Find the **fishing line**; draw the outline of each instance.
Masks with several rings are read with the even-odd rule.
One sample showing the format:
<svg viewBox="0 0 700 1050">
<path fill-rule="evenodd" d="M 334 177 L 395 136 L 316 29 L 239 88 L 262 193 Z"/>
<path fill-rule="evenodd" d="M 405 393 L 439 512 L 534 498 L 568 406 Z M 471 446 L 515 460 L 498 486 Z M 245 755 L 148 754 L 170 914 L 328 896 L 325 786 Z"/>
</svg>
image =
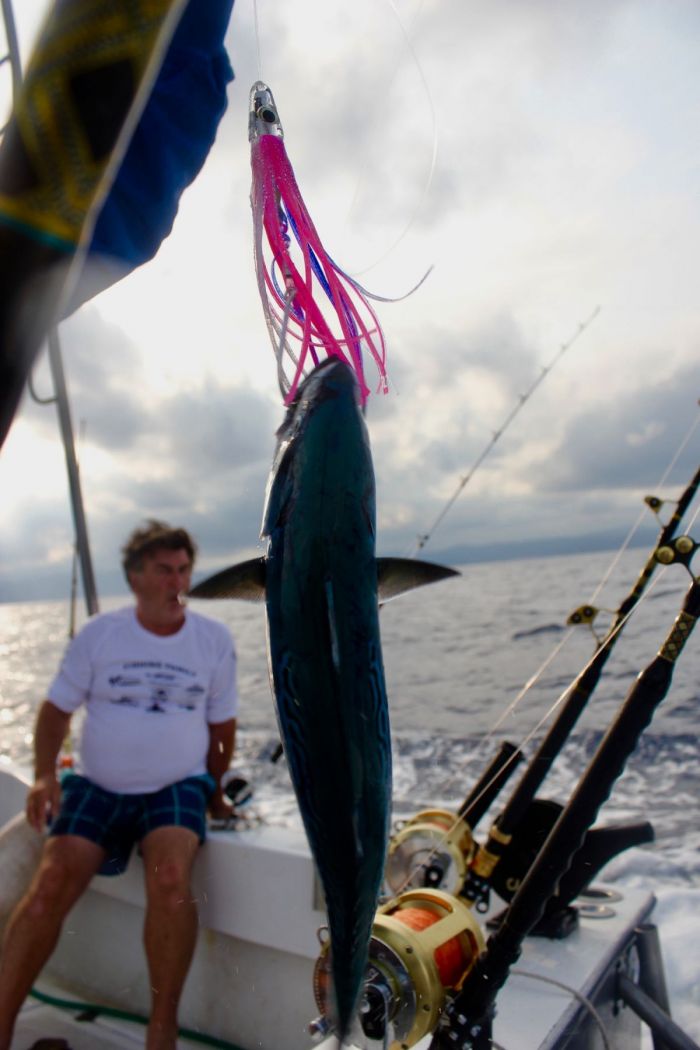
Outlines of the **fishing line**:
<svg viewBox="0 0 700 1050">
<path fill-rule="evenodd" d="M 593 593 L 589 601 L 589 605 L 595 605 L 597 598 L 607 583 L 623 555 L 629 546 L 635 534 L 647 516 L 647 508 L 642 508 L 636 521 L 628 533 L 612 560 L 609 567 Z"/>
<path fill-rule="evenodd" d="M 257 0 L 253 0 L 254 22 L 254 32 L 256 49 L 257 69 L 257 80 L 263 80 L 262 71 L 260 33 Z"/>
<path fill-rule="evenodd" d="M 690 519 L 687 524 L 685 532 L 689 533 L 695 523 L 697 519 L 700 514 L 700 507 L 699 505 Z"/>
<path fill-rule="evenodd" d="M 404 57 L 400 53 L 393 65 L 393 69 L 385 84 L 384 88 L 379 87 L 375 89 L 375 97 L 383 97 L 387 96 L 395 80 Z M 364 161 L 360 166 L 361 170 L 355 182 L 355 187 L 346 218 L 346 222 L 351 217 L 356 205 L 360 187 L 364 183 L 366 163 Z M 369 141 L 377 126 L 377 114 L 382 111 L 375 107 L 371 110 L 373 119 L 367 123 L 367 140 Z M 411 30 L 404 30 L 404 35 L 410 36 L 413 26 L 417 20 L 423 6 L 423 0 L 421 0 L 411 20 Z M 396 9 L 392 7 L 392 12 L 396 18 Z M 365 149 L 365 159 L 369 151 Z"/>
<path fill-rule="evenodd" d="M 647 515 L 648 507 L 644 507 L 640 512 L 639 517 L 631 529 L 590 599 L 589 604 L 595 605 L 597 598 L 607 583 L 624 553 L 631 542 L 634 535 Z M 700 415 L 696 415 L 695 421 L 691 425 L 685 437 L 677 449 L 656 487 L 658 489 L 662 489 L 681 455 L 689 443 L 695 431 L 700 424 Z"/>
<path fill-rule="evenodd" d="M 549 665 L 561 651 L 573 634 L 573 626 L 563 637 L 535 673 L 531 676 L 484 737 L 476 746 L 473 752 L 467 756 L 466 761 L 475 761 L 508 717 L 513 714 L 528 692 L 539 680 Z M 690 429 L 672 458 L 658 485 L 663 485 L 681 454 L 686 447 L 700 422 L 699 416 Z M 624 542 L 622 550 L 616 555 L 611 566 L 595 592 L 596 596 L 609 577 L 613 567 L 617 564 L 622 552 L 628 544 L 641 519 L 648 511 L 643 509 L 639 519 Z M 624 617 L 618 625 L 615 631 L 609 632 L 609 640 L 613 640 L 628 617 Z M 688 523 L 686 531 L 691 529 L 700 511 L 700 507 Z M 524 740 L 518 749 L 519 753 L 528 740 Z M 448 791 L 455 778 L 446 785 Z M 656 583 L 649 587 L 650 593 Z M 656 581 L 663 576 L 663 571 Z"/>
<path fill-rule="evenodd" d="M 596 598 L 608 581 L 614 569 L 619 562 L 622 555 L 629 545 L 634 534 L 640 526 L 642 520 L 646 516 L 651 506 L 645 499 L 647 506 L 642 509 L 636 522 L 628 534 L 590 600 L 589 604 L 594 605 Z M 676 451 L 658 483 L 658 488 L 662 488 L 681 454 L 685 449 L 700 422 L 700 417 L 696 417 L 695 421 L 691 426 Z M 686 531 L 690 530 L 696 519 L 698 510 L 686 526 Z M 676 508 L 679 509 L 684 496 L 680 496 L 680 501 L 676 501 Z M 653 513 L 659 518 L 658 513 L 651 508 Z M 519 696 L 514 703 L 517 703 L 523 696 Z M 555 651 L 559 651 L 562 642 Z M 527 685 L 522 695 L 527 691 Z M 535 677 L 532 684 L 538 679 Z M 600 640 L 596 636 L 599 644 Z"/>
<path fill-rule="evenodd" d="M 527 693 L 536 683 L 549 665 L 556 657 L 574 633 L 573 626 L 565 634 L 559 643 L 545 659 L 538 669 L 530 677 L 522 688 L 482 739 L 476 744 L 474 750 L 466 758 L 466 762 L 474 762 L 478 760 L 480 755 L 485 758 L 488 745 L 497 731 L 514 711 Z M 524 738 L 504 765 L 504 769 L 508 769 L 522 752 L 522 748 L 528 743 L 532 735 L 538 731 L 542 723 L 539 723 L 528 737 Z M 500 774 L 496 773 L 472 802 L 476 804 L 483 798 Z M 454 775 L 445 789 L 448 793 L 455 781 Z M 549 711 L 544 717 L 545 722 L 549 714 Z"/>
<path fill-rule="evenodd" d="M 663 486 L 680 456 L 685 449 L 695 431 L 700 423 L 700 416 L 696 416 L 695 422 L 691 426 L 686 436 L 681 443 L 677 451 L 666 470 L 659 483 L 659 487 Z M 700 405 L 700 401 L 697 403 Z"/>
<path fill-rule="evenodd" d="M 417 202 L 404 227 L 383 253 L 370 264 L 351 274 L 345 274 L 352 283 L 357 284 L 355 278 L 373 269 L 394 251 L 412 227 L 424 204 L 432 184 L 436 168 L 438 147 L 438 125 L 436 112 L 427 78 L 411 38 L 411 34 L 404 22 L 393 0 L 385 0 L 395 18 L 417 71 L 429 110 L 431 130 L 431 155 L 428 173 Z M 262 81 L 261 39 L 258 6 L 258 0 L 253 0 L 254 22 L 258 77 Z M 407 293 L 397 298 L 384 298 L 372 295 L 371 298 L 381 301 L 394 302 L 406 298 L 421 285 L 433 268 L 432 264 L 417 284 Z M 363 175 L 358 180 L 348 212 L 348 216 L 353 212 Z M 425 0 L 421 0 L 413 16 L 412 23 L 417 22 Z M 388 82 L 390 86 L 400 65 L 400 58 Z"/>
<path fill-rule="evenodd" d="M 544 714 L 516 747 L 515 751 L 505 764 L 505 769 L 510 765 L 549 720 L 571 692 L 577 680 L 593 664 L 596 654 L 595 652 L 583 669 L 566 686 Z M 411 882 L 419 870 L 425 867 L 457 827 L 461 818 L 457 817 L 454 821 L 437 840 L 427 856 L 408 873 L 395 896 L 399 896 Z M 649 597 L 664 577 L 668 566 L 664 566 L 661 571 L 632 608 L 626 613 L 609 633 L 608 641 L 612 641 L 633 614 Z M 499 774 L 496 774 L 484 787 L 472 802 L 475 806 L 489 790 Z M 476 757 L 482 745 L 481 740 L 475 750 L 467 757 L 468 761 Z"/>
<path fill-rule="evenodd" d="M 609 1040 L 606 1027 L 602 1017 L 591 1000 L 572 986 L 548 976 L 515 968 L 510 971 L 511 975 L 516 975 L 545 983 L 558 988 L 570 994 L 587 1010 L 597 1026 L 604 1046 L 604 1050 L 613 1050 L 612 1045 Z"/>
<path fill-rule="evenodd" d="M 431 156 L 428 173 L 420 195 L 403 229 L 383 253 L 370 264 L 355 272 L 354 277 L 368 272 L 377 266 L 394 251 L 411 229 L 424 204 L 432 184 L 436 168 L 438 148 L 438 126 L 436 112 L 428 82 L 411 38 L 411 33 L 404 23 L 394 1 L 386 0 L 400 28 L 406 46 L 414 62 L 424 93 L 429 110 L 432 135 Z M 352 213 L 363 177 L 358 178 L 348 213 L 348 217 Z M 388 88 L 393 83 L 401 64 L 400 57 L 388 82 Z M 423 0 L 421 0 L 413 16 L 412 25 L 416 23 L 423 7 Z M 373 125 L 376 127 L 376 118 Z"/>
<path fill-rule="evenodd" d="M 589 604 L 594 605 L 600 592 L 606 584 L 628 546 L 634 534 L 647 514 L 647 509 L 642 509 L 636 523 L 628 534 L 621 547 L 613 559 L 609 568 L 590 599 Z M 694 430 L 700 421 L 699 419 L 692 427 L 687 437 L 677 452 L 657 487 L 661 487 Z M 686 525 L 686 533 L 691 530 L 700 512 L 699 506 Z"/>
<path fill-rule="evenodd" d="M 549 665 L 568 641 L 572 633 L 573 628 L 568 631 L 535 673 L 528 680 L 520 691 L 484 737 L 465 760 L 470 761 L 476 760 L 481 752 L 493 737 L 496 731 L 515 710 L 527 693 L 536 683 Z M 656 579 L 618 622 L 610 628 L 604 641 L 609 642 L 613 641 L 635 607 L 652 592 L 665 573 L 665 566 Z M 700 420 L 696 419 L 674 455 L 660 482 L 663 485 L 678 459 L 690 440 Z M 571 687 L 569 686 L 529 736 L 523 740 L 507 764 L 506 768 L 522 750 L 543 723 L 558 706 Z M 699 506 L 686 526 L 686 533 L 691 530 L 700 512 Z M 479 801 L 494 782 L 495 777 L 486 786 L 475 801 Z M 684 499 L 684 495 L 675 503 L 678 511 Z M 612 565 L 619 561 L 619 551 Z M 448 791 L 453 781 L 446 786 Z M 623 547 L 629 542 L 629 535 Z M 609 569 L 605 579 L 611 574 Z"/>
<path fill-rule="evenodd" d="M 529 690 L 534 686 L 547 667 L 558 654 L 573 634 L 574 629 L 570 628 L 560 642 L 549 655 L 535 673 L 529 679 L 496 722 L 466 757 L 465 762 L 475 762 L 486 749 L 498 729 L 513 712 Z M 516 750 L 504 764 L 505 770 L 514 762 L 526 746 L 557 708 L 571 689 L 573 679 L 534 727 L 516 746 Z M 486 795 L 498 776 L 498 772 L 484 787 L 473 801 L 474 806 Z M 444 789 L 447 794 L 455 782 L 457 776 L 453 776 Z M 445 833 L 445 838 L 454 831 L 454 826 Z"/>
<path fill-rule="evenodd" d="M 535 725 L 526 735 L 517 746 L 515 754 L 522 753 L 524 749 L 550 719 L 569 695 L 578 675 L 577 674 L 561 692 Z M 610 637 L 615 637 L 637 606 L 635 606 L 620 622 Z M 493 779 L 473 801 L 474 806 L 485 795 L 492 784 Z M 651 586 L 647 594 L 653 589 Z M 656 582 L 663 577 L 659 576 Z M 455 829 L 451 828 L 448 834 Z"/>
<path fill-rule="evenodd" d="M 505 721 L 516 709 L 521 701 L 527 693 L 538 681 L 551 662 L 556 658 L 574 633 L 573 626 L 564 635 L 558 644 L 545 659 L 541 665 L 530 677 L 489 731 L 479 746 L 485 747 L 490 741 L 497 730 L 502 726 Z"/>
<path fill-rule="evenodd" d="M 276 355 L 279 387 L 283 397 L 288 393 L 289 385 L 284 370 L 284 356 L 285 352 L 289 355 L 294 365 L 298 365 L 298 360 L 293 350 L 287 345 L 287 334 L 290 316 L 292 311 L 295 291 L 292 283 L 285 292 L 285 306 L 279 330 L 279 340 Z"/>
<path fill-rule="evenodd" d="M 601 307 L 597 306 L 590 316 L 583 322 L 579 324 L 577 331 L 561 347 L 549 364 L 543 367 L 539 375 L 524 394 L 520 395 L 519 400 L 478 456 L 467 472 L 461 479 L 455 491 L 431 525 L 427 532 L 418 536 L 416 545 L 407 557 L 414 557 L 427 544 L 435 530 L 445 517 L 463 490 L 518 414 L 540 385 L 566 352 L 582 335 L 600 313 Z"/>
</svg>

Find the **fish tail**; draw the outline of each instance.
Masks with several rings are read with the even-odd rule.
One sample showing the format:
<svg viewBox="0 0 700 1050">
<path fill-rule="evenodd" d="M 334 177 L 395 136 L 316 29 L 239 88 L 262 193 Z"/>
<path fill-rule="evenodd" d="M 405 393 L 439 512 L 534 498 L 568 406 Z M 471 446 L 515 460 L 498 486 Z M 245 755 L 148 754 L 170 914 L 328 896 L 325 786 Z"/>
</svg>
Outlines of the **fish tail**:
<svg viewBox="0 0 700 1050">
<path fill-rule="evenodd" d="M 337 937 L 338 949 L 335 955 L 331 952 L 333 980 L 334 1025 L 341 1047 L 350 1042 L 357 1029 L 357 1013 L 362 993 L 367 961 L 367 951 L 358 952 L 352 949 L 344 951 L 341 940 Z"/>
</svg>

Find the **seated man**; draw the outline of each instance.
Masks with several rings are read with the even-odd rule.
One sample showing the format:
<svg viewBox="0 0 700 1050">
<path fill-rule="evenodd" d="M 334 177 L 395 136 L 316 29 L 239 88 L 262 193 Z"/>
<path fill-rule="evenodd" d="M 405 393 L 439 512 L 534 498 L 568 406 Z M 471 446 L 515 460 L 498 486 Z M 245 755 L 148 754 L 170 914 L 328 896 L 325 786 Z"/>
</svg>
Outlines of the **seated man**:
<svg viewBox="0 0 700 1050">
<path fill-rule="evenodd" d="M 143 855 L 147 904 L 144 937 L 153 998 L 146 1050 L 176 1050 L 178 1003 L 196 943 L 197 913 L 190 886 L 191 868 L 204 835 L 207 806 L 214 817 L 227 817 L 232 809 L 219 784 L 234 751 L 237 706 L 235 653 L 230 635 L 224 625 L 186 609 L 181 598 L 189 589 L 196 546 L 185 530 L 152 521 L 132 534 L 123 550 L 123 567 L 136 604 L 91 618 L 71 643 L 39 713 L 35 733 L 35 781 L 27 800 L 27 820 L 40 831 L 49 820 L 50 830 L 36 876 L 8 922 L 0 965 L 0 1050 L 9 1050 L 16 1014 L 57 942 L 64 918 L 97 872 L 113 875 L 124 870 L 135 842 Z M 57 782 L 56 762 L 74 710 L 85 704 L 78 768 Z"/>
</svg>

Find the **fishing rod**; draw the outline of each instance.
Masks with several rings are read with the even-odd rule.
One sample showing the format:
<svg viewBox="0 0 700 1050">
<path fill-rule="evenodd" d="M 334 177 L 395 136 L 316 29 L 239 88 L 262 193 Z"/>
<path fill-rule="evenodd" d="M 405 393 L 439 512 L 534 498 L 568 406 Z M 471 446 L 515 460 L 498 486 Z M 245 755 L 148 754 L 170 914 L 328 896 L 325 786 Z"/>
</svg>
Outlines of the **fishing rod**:
<svg viewBox="0 0 700 1050">
<path fill-rule="evenodd" d="M 567 627 L 585 623 L 590 624 L 597 644 L 601 643 L 601 638 L 596 635 L 592 625 L 599 610 L 592 604 L 609 579 L 622 554 L 627 549 L 645 514 L 644 509 L 629 532 L 597 587 L 589 604 L 581 606 L 567 618 Z M 536 672 L 531 676 L 492 727 L 484 740 L 489 740 L 513 712 L 529 690 L 539 679 L 561 650 L 572 633 L 568 631 L 547 657 Z M 659 489 L 665 485 L 670 474 L 700 423 L 700 418 L 696 418 L 671 460 L 658 484 Z M 518 762 L 522 756 L 523 748 L 538 732 L 561 702 L 564 694 L 552 706 L 550 710 L 519 745 L 517 754 Z M 659 519 L 659 510 L 666 501 L 654 496 L 645 496 L 644 501 L 647 510 L 651 510 Z M 677 506 L 677 514 L 684 499 L 682 496 Z"/>
<path fill-rule="evenodd" d="M 623 601 L 608 634 L 597 653 L 551 710 L 569 695 L 568 706 L 532 760 L 513 798 L 491 828 L 487 843 L 480 846 L 473 837 L 477 825 L 496 798 L 523 757 L 524 746 L 544 723 L 545 718 L 518 747 L 505 743 L 458 810 L 423 810 L 398 826 L 389 844 L 386 872 L 386 887 L 395 894 L 422 887 L 435 887 L 460 897 L 481 911 L 486 911 L 491 890 L 509 902 L 563 808 L 556 802 L 534 798 L 539 787 L 579 714 L 601 676 L 602 668 L 635 603 L 639 601 L 657 562 L 656 551 L 668 546 L 700 483 L 700 469 L 677 501 L 671 520 L 662 528 L 655 547 L 628 596 Z M 543 934 L 561 936 L 577 922 L 577 914 L 568 905 L 612 857 L 629 848 L 651 842 L 654 838 L 653 825 L 647 821 L 590 829 L 579 859 L 581 863 L 562 881 L 557 906 L 543 925 Z M 657 514 L 662 501 L 647 495 L 644 502 Z M 589 615 L 596 611 L 588 606 Z"/>
<path fill-rule="evenodd" d="M 601 307 L 597 306 L 588 318 L 579 324 L 577 331 L 561 347 L 549 364 L 543 367 L 539 375 L 517 402 L 498 429 L 494 431 L 492 436 L 466 473 L 461 479 L 455 491 L 426 532 L 417 537 L 417 542 L 409 557 L 415 557 L 429 541 L 433 533 L 452 507 L 463 490 L 524 406 L 562 357 L 590 326 L 600 312 Z"/>
<path fill-rule="evenodd" d="M 657 655 L 639 676 L 598 748 L 573 795 L 560 816 L 502 919 L 457 994 L 444 1010 L 441 1027 L 436 1031 L 429 1050 L 490 1050 L 496 997 L 521 953 L 523 941 L 542 917 L 581 844 L 646 729 L 670 688 L 676 663 L 700 616 L 700 580 L 690 572 L 690 561 L 698 546 L 690 537 L 681 537 L 675 544 L 660 548 L 656 555 L 665 563 L 678 562 L 686 566 L 692 579 L 681 610 Z"/>
<path fill-rule="evenodd" d="M 490 807 L 511 774 L 522 759 L 522 753 L 518 747 L 510 742 L 504 741 L 494 757 L 471 790 L 458 810 L 458 816 L 466 822 L 471 828 L 475 828 Z"/>
<path fill-rule="evenodd" d="M 593 657 L 567 690 L 566 697 L 557 717 L 533 756 L 513 794 L 491 829 L 486 844 L 479 848 L 471 864 L 469 874 L 462 892 L 466 899 L 483 907 L 488 899 L 489 887 L 495 869 L 508 847 L 516 829 L 535 800 L 536 794 L 577 722 L 600 678 L 605 665 L 627 619 L 640 599 L 658 562 L 657 554 L 659 549 L 669 549 L 682 518 L 696 494 L 700 483 L 699 468 L 677 502 L 675 510 L 667 524 L 662 527 L 654 549 L 629 593 L 620 605 L 605 637 L 599 644 Z"/>
<path fill-rule="evenodd" d="M 700 581 L 694 578 L 685 603 L 655 661 L 638 678 L 556 826 L 556 833 L 545 841 L 541 855 L 522 884 L 503 920 L 496 918 L 497 932 L 487 943 L 472 909 L 464 899 L 432 883 L 410 889 L 381 905 L 375 918 L 359 1020 L 365 1036 L 388 1046 L 414 1047 L 426 1036 L 432 1036 L 431 1050 L 486 1050 L 491 1047 L 491 1022 L 495 998 L 520 950 L 522 938 L 535 930 L 568 875 L 574 853 L 578 864 L 593 820 L 669 687 L 674 665 L 700 611 Z M 328 1026 L 328 954 L 322 949 L 314 970 L 314 994 L 322 1015 L 318 1023 Z M 697 545 L 686 536 L 658 552 L 663 563 L 680 562 L 688 567 Z M 527 888 L 537 878 L 536 893 Z"/>
</svg>

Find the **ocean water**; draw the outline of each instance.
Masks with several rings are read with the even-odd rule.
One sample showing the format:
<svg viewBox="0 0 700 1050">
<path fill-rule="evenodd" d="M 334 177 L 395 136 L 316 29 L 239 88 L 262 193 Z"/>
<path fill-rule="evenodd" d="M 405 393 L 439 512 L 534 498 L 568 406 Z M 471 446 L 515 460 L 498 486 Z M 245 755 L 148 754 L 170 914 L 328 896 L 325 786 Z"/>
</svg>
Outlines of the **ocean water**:
<svg viewBox="0 0 700 1050">
<path fill-rule="evenodd" d="M 621 556 L 600 594 L 596 587 L 610 571 L 613 554 L 580 555 L 464 566 L 460 577 L 410 594 L 383 606 L 380 618 L 394 745 L 394 808 L 397 819 L 429 806 L 453 808 L 460 803 L 501 740 L 509 739 L 531 754 L 564 690 L 592 655 L 595 642 L 589 627 L 566 628 L 567 613 L 593 599 L 600 609 L 595 628 L 602 634 L 646 560 L 646 552 L 634 549 Z M 700 633 L 692 635 L 677 664 L 672 687 L 598 817 L 598 824 L 651 820 L 656 841 L 621 855 L 604 870 L 603 881 L 648 888 L 657 896 L 656 921 L 660 928 L 674 1016 L 696 1041 L 700 1038 L 700 809 Z M 686 571 L 676 566 L 655 573 L 650 589 L 621 634 L 598 687 L 564 751 L 538 795 L 565 802 L 640 671 L 653 659 L 677 616 L 690 580 Z M 264 613 L 259 605 L 202 601 L 194 606 L 228 623 L 237 643 L 242 704 L 236 770 L 252 782 L 255 796 L 247 809 L 252 819 L 286 826 L 299 820 L 284 761 L 269 761 L 278 739 L 266 663 Z M 66 643 L 68 615 L 66 602 L 0 604 L 0 762 L 30 763 L 33 717 Z M 489 814 L 477 831 L 477 838 L 488 828 Z M 102 603 L 105 609 L 121 603 L 113 598 Z M 509 796 L 508 786 L 493 811 Z"/>
</svg>

